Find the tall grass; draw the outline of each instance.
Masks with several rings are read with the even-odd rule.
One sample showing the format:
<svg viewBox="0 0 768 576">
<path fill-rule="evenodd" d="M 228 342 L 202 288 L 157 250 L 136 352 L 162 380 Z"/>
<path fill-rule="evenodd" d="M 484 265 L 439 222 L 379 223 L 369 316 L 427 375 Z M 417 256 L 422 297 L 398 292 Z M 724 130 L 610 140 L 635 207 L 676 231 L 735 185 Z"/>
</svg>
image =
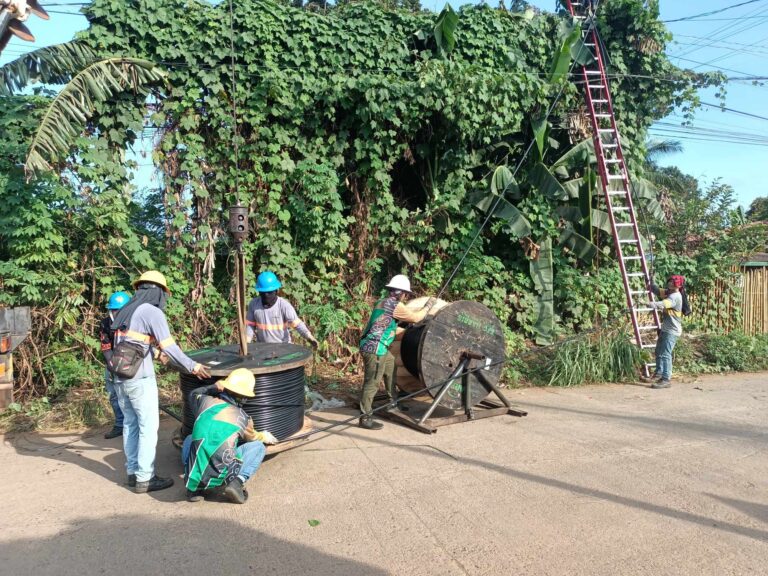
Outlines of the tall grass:
<svg viewBox="0 0 768 576">
<path fill-rule="evenodd" d="M 564 387 L 601 382 L 618 382 L 636 378 L 639 369 L 643 362 L 643 352 L 628 338 L 626 330 L 618 330 L 600 333 L 595 336 L 576 339 L 565 342 L 557 347 L 552 355 L 544 364 L 544 373 L 547 385 Z"/>
</svg>

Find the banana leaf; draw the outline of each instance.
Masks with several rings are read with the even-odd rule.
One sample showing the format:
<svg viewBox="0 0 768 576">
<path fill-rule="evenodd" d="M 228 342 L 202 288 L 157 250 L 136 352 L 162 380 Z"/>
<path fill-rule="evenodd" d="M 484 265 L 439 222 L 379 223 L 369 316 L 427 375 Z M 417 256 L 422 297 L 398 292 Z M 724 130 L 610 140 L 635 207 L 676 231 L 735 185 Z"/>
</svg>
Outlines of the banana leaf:
<svg viewBox="0 0 768 576">
<path fill-rule="evenodd" d="M 569 195 L 564 187 L 543 163 L 539 162 L 534 166 L 529 175 L 530 183 L 549 199 L 557 201 L 568 201 Z"/>
<path fill-rule="evenodd" d="M 599 252 L 599 248 L 588 239 L 581 235 L 571 228 L 564 228 L 558 240 L 559 244 L 566 247 L 576 256 L 586 264 L 592 264 Z"/>
<path fill-rule="evenodd" d="M 522 238 L 530 235 L 532 230 L 529 222 L 519 209 L 501 197 L 501 200 L 494 214 L 497 217 L 506 221 L 506 225 L 504 226 L 504 230 L 513 236 L 518 238 Z"/>
</svg>

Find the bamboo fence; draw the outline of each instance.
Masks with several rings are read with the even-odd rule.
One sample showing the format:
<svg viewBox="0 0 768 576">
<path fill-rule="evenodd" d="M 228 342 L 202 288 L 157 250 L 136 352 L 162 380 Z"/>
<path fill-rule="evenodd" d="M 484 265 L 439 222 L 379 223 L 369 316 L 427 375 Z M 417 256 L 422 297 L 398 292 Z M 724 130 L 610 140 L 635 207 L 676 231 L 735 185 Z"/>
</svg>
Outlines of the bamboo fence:
<svg viewBox="0 0 768 576">
<path fill-rule="evenodd" d="M 690 296 L 691 303 L 705 330 L 729 332 L 737 330 L 749 335 L 768 333 L 768 267 L 733 267 L 730 271 L 732 277 L 718 280 L 705 293 Z"/>
</svg>

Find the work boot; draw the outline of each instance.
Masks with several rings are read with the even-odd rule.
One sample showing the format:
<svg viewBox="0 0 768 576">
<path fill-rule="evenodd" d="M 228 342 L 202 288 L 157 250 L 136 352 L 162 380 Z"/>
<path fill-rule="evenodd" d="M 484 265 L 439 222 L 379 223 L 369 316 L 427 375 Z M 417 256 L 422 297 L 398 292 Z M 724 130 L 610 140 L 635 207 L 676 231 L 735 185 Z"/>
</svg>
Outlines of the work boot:
<svg viewBox="0 0 768 576">
<path fill-rule="evenodd" d="M 186 497 L 187 501 L 192 502 L 198 502 L 204 500 L 204 495 L 203 491 L 196 491 L 186 490 Z"/>
<path fill-rule="evenodd" d="M 225 497 L 234 503 L 240 504 L 244 504 L 248 498 L 248 494 L 246 490 L 244 490 L 242 480 L 238 477 L 236 477 L 228 483 L 224 491 Z"/>
<path fill-rule="evenodd" d="M 657 373 L 656 373 L 651 376 L 652 377 L 647 377 L 643 375 L 640 378 L 641 381 L 645 383 L 654 383 L 660 380 L 661 379 L 661 375 Z"/>
<path fill-rule="evenodd" d="M 406 412 L 410 409 L 405 405 L 394 402 L 390 402 L 385 409 L 386 412 Z"/>
<path fill-rule="evenodd" d="M 137 482 L 136 475 L 134 474 L 129 474 L 127 479 L 127 483 L 128 487 L 133 488 L 135 487 Z"/>
<path fill-rule="evenodd" d="M 171 478 L 163 478 L 155 475 L 148 481 L 136 481 L 135 487 L 133 488 L 135 493 L 144 493 L 162 490 L 169 488 L 174 484 L 174 480 Z"/>
<path fill-rule="evenodd" d="M 104 434 L 104 438 L 107 439 L 112 439 L 123 435 L 123 427 L 113 426 L 113 428 L 108 432 Z"/>
<path fill-rule="evenodd" d="M 655 389 L 659 389 L 670 388 L 671 384 L 670 380 L 663 378 L 652 384 L 651 388 Z"/>
<path fill-rule="evenodd" d="M 369 416 L 362 416 L 359 421 L 359 427 L 369 430 L 378 430 L 383 428 L 383 424 L 375 420 Z"/>
</svg>

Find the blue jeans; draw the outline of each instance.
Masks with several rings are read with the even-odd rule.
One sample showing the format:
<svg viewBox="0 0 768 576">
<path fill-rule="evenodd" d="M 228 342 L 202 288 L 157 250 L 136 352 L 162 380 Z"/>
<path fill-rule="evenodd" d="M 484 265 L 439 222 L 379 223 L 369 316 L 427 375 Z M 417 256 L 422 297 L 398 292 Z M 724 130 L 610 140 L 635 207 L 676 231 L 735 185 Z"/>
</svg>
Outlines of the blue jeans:
<svg viewBox="0 0 768 576">
<path fill-rule="evenodd" d="M 655 373 L 661 376 L 665 380 L 670 380 L 672 373 L 672 353 L 679 336 L 672 334 L 668 332 L 662 331 L 658 338 L 655 351 L 656 361 Z"/>
<path fill-rule="evenodd" d="M 242 461 L 240 472 L 238 475 L 244 483 L 255 474 L 264 458 L 266 451 L 265 445 L 259 441 L 252 441 L 240 445 L 237 449 L 237 452 Z M 185 438 L 182 449 L 182 461 L 186 469 L 191 449 L 192 439 L 191 433 Z"/>
<path fill-rule="evenodd" d="M 158 435 L 159 421 L 158 391 L 155 375 L 127 380 L 115 379 L 114 386 L 117 393 L 118 401 L 124 417 L 123 424 L 123 440 L 127 473 L 136 475 L 137 482 L 142 482 L 150 480 L 154 474 L 154 465 Z"/>
<path fill-rule="evenodd" d="M 109 370 L 105 370 L 105 387 L 109 395 L 109 401 L 113 411 L 115 418 L 114 426 L 118 428 L 122 428 L 124 418 L 118 400 L 114 384 L 114 375 Z"/>
</svg>

